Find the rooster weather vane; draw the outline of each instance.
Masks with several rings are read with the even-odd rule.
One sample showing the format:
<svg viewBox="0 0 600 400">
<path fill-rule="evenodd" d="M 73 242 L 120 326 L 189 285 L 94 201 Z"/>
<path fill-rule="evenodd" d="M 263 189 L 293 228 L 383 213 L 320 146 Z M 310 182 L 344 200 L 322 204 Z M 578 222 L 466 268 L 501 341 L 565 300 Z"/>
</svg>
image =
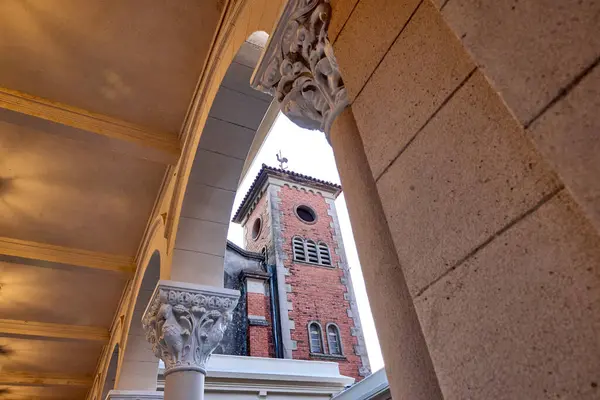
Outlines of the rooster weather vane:
<svg viewBox="0 0 600 400">
<path fill-rule="evenodd" d="M 287 158 L 282 156 L 282 153 L 280 149 L 279 151 L 276 155 L 277 161 L 278 159 L 280 169 L 285 170 L 288 168 L 287 163 L 288 163 L 288 159 Z"/>
</svg>

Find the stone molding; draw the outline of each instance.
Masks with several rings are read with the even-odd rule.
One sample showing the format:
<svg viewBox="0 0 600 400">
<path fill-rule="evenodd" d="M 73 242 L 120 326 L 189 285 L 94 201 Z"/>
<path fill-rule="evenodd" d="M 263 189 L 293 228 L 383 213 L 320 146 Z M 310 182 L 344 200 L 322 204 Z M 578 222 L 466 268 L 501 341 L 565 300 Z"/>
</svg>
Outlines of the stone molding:
<svg viewBox="0 0 600 400">
<path fill-rule="evenodd" d="M 251 326 L 262 326 L 267 327 L 270 325 L 265 316 L 248 315 L 248 324 Z"/>
<path fill-rule="evenodd" d="M 164 392 L 154 391 L 148 391 L 126 390 L 111 390 L 108 394 L 105 400 L 162 400 L 164 396 Z"/>
<path fill-rule="evenodd" d="M 297 349 L 297 343 L 292 340 L 291 333 L 293 322 L 289 317 L 289 311 L 287 302 L 283 299 L 288 299 L 286 288 L 286 277 L 289 273 L 288 269 L 285 267 L 284 262 L 286 258 L 286 254 L 283 249 L 283 233 L 285 229 L 282 223 L 283 213 L 280 196 L 281 192 L 281 186 L 268 186 L 267 191 L 269 198 L 269 212 L 271 216 L 271 234 L 277 278 L 277 288 L 279 299 L 279 303 L 280 323 L 284 358 L 288 359 L 292 359 L 292 351 Z"/>
<path fill-rule="evenodd" d="M 264 53 L 251 80 L 252 87 L 274 96 L 280 105 L 281 111 L 296 124 L 303 128 L 323 131 L 328 135 L 333 121 L 349 104 L 347 92 L 340 74 L 339 67 L 333 53 L 333 48 L 328 38 L 328 29 L 331 18 L 331 6 L 329 0 L 289 0 L 268 42 Z"/>
<path fill-rule="evenodd" d="M 364 377 L 368 377 L 371 373 L 370 361 L 362 328 L 362 324 L 359 313 L 351 275 L 347 259 L 338 216 L 336 209 L 335 202 L 329 199 L 325 199 L 328 206 L 328 214 L 332 219 L 333 238 L 338 246 L 335 250 L 340 257 L 339 266 L 343 272 L 343 277 L 339 280 L 345 285 L 347 290 L 343 297 L 350 303 L 350 309 L 347 309 L 348 315 L 353 321 L 354 325 L 351 329 L 351 336 L 356 337 L 358 345 L 354 347 L 355 352 L 361 359 L 362 366 L 359 369 L 359 374 Z"/>
<path fill-rule="evenodd" d="M 207 361 L 212 353 L 219 344 L 227 327 L 232 318 L 232 312 L 237 305 L 240 294 L 239 291 L 172 281 L 160 280 L 157 286 L 143 316 L 142 322 L 146 335 L 147 340 L 151 343 L 154 354 L 165 363 L 165 375 L 177 371 L 197 371 L 205 374 Z"/>
</svg>

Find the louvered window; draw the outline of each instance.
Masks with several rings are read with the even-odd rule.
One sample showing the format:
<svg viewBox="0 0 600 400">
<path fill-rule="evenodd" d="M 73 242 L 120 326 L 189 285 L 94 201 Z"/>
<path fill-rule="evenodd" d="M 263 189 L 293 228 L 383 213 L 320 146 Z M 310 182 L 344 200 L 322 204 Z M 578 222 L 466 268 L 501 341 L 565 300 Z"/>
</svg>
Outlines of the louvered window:
<svg viewBox="0 0 600 400">
<path fill-rule="evenodd" d="M 331 258 L 328 246 L 324 243 L 320 242 L 318 245 L 318 249 L 319 263 L 323 265 L 327 265 L 330 266 L 331 264 Z"/>
<path fill-rule="evenodd" d="M 333 324 L 329 324 L 327 327 L 327 333 L 328 341 L 329 353 L 333 355 L 342 355 L 341 344 L 341 340 L 339 330 L 337 326 Z"/>
<path fill-rule="evenodd" d="M 331 254 L 327 245 L 322 242 L 316 243 L 312 240 L 296 236 L 292 240 L 293 257 L 295 261 L 324 265 L 325 266 L 332 266 Z"/>
<path fill-rule="evenodd" d="M 298 237 L 294 237 L 292 241 L 294 260 L 304 262 L 308 261 L 306 256 L 304 240 L 302 238 Z"/>
<path fill-rule="evenodd" d="M 309 332 L 310 346 L 310 353 L 323 353 L 323 348 L 321 328 L 319 324 L 315 322 L 310 323 L 308 328 Z"/>
<path fill-rule="evenodd" d="M 319 263 L 319 257 L 316 243 L 314 241 L 310 240 L 306 240 L 305 244 L 306 246 L 306 250 L 307 258 L 308 262 L 315 263 Z"/>
</svg>

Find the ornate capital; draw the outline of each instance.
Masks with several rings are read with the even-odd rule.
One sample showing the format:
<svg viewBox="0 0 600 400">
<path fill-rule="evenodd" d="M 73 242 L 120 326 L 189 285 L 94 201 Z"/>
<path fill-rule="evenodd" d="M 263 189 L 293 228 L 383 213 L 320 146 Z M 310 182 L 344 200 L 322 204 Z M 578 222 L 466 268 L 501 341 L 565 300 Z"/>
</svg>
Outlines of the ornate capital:
<svg viewBox="0 0 600 400">
<path fill-rule="evenodd" d="M 165 364 L 165 375 L 175 371 L 186 370 L 193 370 L 205 373 L 206 364 L 210 356 L 222 339 L 227 326 L 232 317 L 232 312 L 237 305 L 240 293 L 234 290 L 216 288 L 179 282 L 161 280 L 158 284 L 144 314 L 142 321 L 146 334 L 147 340 L 151 343 L 154 352 Z"/>
<path fill-rule="evenodd" d="M 281 111 L 296 124 L 304 128 L 324 131 L 327 135 L 334 120 L 349 104 L 347 95 L 327 32 L 331 17 L 331 8 L 329 0 L 289 0 L 270 39 L 250 83 L 254 88 L 268 93 L 274 96 L 280 104 Z"/>
</svg>

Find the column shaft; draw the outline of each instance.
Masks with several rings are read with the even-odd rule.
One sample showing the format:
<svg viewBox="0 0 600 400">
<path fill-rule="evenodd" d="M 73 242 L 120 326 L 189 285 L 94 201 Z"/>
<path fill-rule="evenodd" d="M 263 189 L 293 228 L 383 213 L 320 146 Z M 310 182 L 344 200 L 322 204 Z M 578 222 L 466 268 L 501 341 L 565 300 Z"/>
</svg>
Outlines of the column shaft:
<svg viewBox="0 0 600 400">
<path fill-rule="evenodd" d="M 165 378 L 165 389 L 164 400 L 204 400 L 204 388 L 205 376 L 203 373 L 196 371 L 177 371 L 167 375 Z"/>
<path fill-rule="evenodd" d="M 330 138 L 344 191 L 368 295 L 384 357 L 386 371 L 394 399 L 427 400 L 443 399 L 431 359 L 400 264 L 374 180 L 365 154 L 363 144 L 351 108 L 347 107 L 334 121 L 330 133 Z"/>
</svg>

